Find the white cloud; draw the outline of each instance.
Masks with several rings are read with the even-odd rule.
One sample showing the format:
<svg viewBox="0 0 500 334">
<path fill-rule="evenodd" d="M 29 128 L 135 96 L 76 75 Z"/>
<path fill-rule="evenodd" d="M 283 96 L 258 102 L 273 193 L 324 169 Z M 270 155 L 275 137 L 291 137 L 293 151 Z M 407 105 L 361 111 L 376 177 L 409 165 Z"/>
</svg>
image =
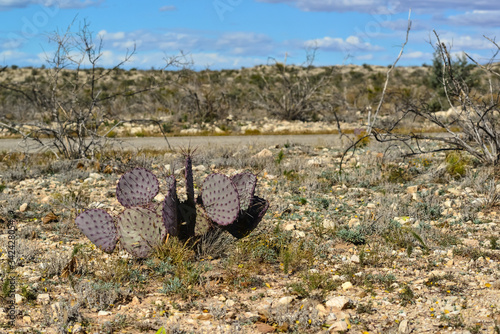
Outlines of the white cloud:
<svg viewBox="0 0 500 334">
<path fill-rule="evenodd" d="M 423 61 L 429 60 L 433 58 L 433 54 L 431 53 L 419 51 L 413 51 L 411 52 L 404 52 L 401 58 L 403 60 L 414 60 L 412 59 L 425 60 Z"/>
<path fill-rule="evenodd" d="M 261 56 L 269 55 L 273 48 L 273 40 L 264 34 L 260 34 L 249 32 L 234 32 L 232 33 L 226 33 L 217 38 L 215 45 L 218 50 L 226 50 L 235 55 L 246 55 L 250 54 L 255 55 L 263 55 Z"/>
<path fill-rule="evenodd" d="M 260 2 L 271 3 L 281 3 L 296 7 L 303 11 L 320 12 L 360 12 L 374 14 L 392 14 L 406 12 L 411 8 L 419 12 L 424 12 L 434 14 L 438 11 L 450 9 L 457 10 L 472 10 L 476 9 L 491 10 L 500 9 L 500 3 L 495 1 L 483 0 L 469 1 L 471 0 L 409 0 L 405 1 L 399 0 L 256 0 Z"/>
<path fill-rule="evenodd" d="M 373 54 L 366 54 L 364 55 L 356 56 L 355 59 L 358 60 L 362 61 L 371 60 L 374 58 Z"/>
<path fill-rule="evenodd" d="M 498 27 L 498 23 L 500 14 L 500 10 L 472 10 L 474 11 L 469 11 L 462 14 L 454 15 L 448 17 L 446 21 L 449 23 L 461 26 L 476 26 L 476 25 L 484 27 L 485 26 Z"/>
<path fill-rule="evenodd" d="M 101 30 L 100 32 L 99 30 L 98 36 L 99 36 L 104 39 L 109 40 L 120 40 L 125 38 L 125 32 L 120 32 L 110 33 L 105 30 Z"/>
<path fill-rule="evenodd" d="M 163 12 L 168 11 L 173 11 L 177 10 L 177 7 L 172 5 L 165 5 L 167 6 L 163 6 L 159 8 L 159 11 Z"/>
<path fill-rule="evenodd" d="M 317 47 L 321 50 L 332 51 L 350 52 L 359 51 L 379 51 L 384 49 L 382 48 L 363 41 L 360 37 L 356 36 L 350 36 L 345 39 L 326 36 L 322 38 L 310 40 L 304 42 L 304 46 L 309 48 L 313 47 Z"/>
<path fill-rule="evenodd" d="M 20 52 L 16 50 L 5 50 L 1 52 L 0 53 L 0 62 L 4 62 L 5 63 L 14 61 L 14 62 L 26 57 L 26 54 L 22 52 Z"/>
<path fill-rule="evenodd" d="M 84 8 L 93 6 L 97 6 L 104 2 L 104 0 L 0 0 L 0 10 L 8 10 L 18 8 L 25 8 L 32 5 L 38 5 L 46 7 L 51 7 L 53 6 L 64 9 L 79 8 Z"/>
<path fill-rule="evenodd" d="M 493 44 L 482 36 L 478 35 L 474 36 L 466 35 L 457 35 L 453 33 L 445 33 L 440 36 L 440 41 L 454 50 L 460 51 L 475 50 L 486 50 L 496 48 Z"/>
</svg>

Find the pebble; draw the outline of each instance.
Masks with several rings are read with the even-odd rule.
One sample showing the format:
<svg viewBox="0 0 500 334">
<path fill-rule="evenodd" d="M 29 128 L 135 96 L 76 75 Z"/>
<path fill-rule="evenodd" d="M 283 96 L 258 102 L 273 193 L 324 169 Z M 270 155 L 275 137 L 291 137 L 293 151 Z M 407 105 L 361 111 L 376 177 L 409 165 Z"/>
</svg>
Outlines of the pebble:
<svg viewBox="0 0 500 334">
<path fill-rule="evenodd" d="M 19 210 L 20 212 L 24 212 L 26 211 L 28 207 L 28 203 L 24 203 L 20 206 Z"/>
<path fill-rule="evenodd" d="M 18 294 L 15 294 L 15 304 L 18 305 L 22 304 L 24 301 L 25 299 L 26 298 Z"/>
<path fill-rule="evenodd" d="M 46 294 L 40 294 L 37 296 L 37 300 L 38 304 L 45 305 L 49 304 L 50 300 L 50 298 L 49 294 L 45 293 Z"/>
<path fill-rule="evenodd" d="M 340 296 L 329 299 L 326 303 L 326 306 L 329 307 L 335 308 L 341 310 L 345 308 L 351 301 L 348 297 L 343 296 Z"/>
<path fill-rule="evenodd" d="M 108 316 L 112 314 L 111 312 L 101 310 L 101 311 L 98 312 L 98 317 L 103 317 Z"/>
</svg>

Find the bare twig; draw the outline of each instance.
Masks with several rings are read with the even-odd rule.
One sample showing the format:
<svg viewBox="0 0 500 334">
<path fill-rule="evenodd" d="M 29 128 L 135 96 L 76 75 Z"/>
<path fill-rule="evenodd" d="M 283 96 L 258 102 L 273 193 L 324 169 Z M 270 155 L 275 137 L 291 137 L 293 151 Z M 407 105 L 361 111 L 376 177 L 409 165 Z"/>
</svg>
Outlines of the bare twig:
<svg viewBox="0 0 500 334">
<path fill-rule="evenodd" d="M 389 69 L 386 74 L 386 79 L 380 100 L 372 120 L 371 115 L 371 111 L 369 111 L 368 118 L 367 130 L 367 134 L 370 135 L 382 106 L 385 96 L 387 88 L 391 73 L 400 59 L 403 53 L 405 47 L 408 42 L 409 33 L 411 29 L 411 8 L 408 17 L 408 24 L 406 33 L 406 37 L 405 41 L 402 46 L 398 56 L 392 65 Z"/>
</svg>

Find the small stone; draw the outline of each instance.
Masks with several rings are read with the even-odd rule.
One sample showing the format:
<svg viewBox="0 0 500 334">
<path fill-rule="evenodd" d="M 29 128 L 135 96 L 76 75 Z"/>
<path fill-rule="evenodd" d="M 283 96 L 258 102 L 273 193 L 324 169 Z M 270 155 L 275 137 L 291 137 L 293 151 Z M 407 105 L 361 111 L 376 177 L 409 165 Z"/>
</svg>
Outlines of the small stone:
<svg viewBox="0 0 500 334">
<path fill-rule="evenodd" d="M 357 218 L 353 218 L 349 220 L 348 225 L 351 228 L 355 227 L 359 225 L 360 225 L 360 220 Z"/>
<path fill-rule="evenodd" d="M 254 158 L 268 158 L 273 156 L 272 152 L 271 151 L 267 149 L 263 149 L 263 150 L 251 157 Z"/>
<path fill-rule="evenodd" d="M 326 306 L 329 307 L 335 308 L 341 310 L 345 308 L 350 302 L 350 299 L 344 296 L 340 296 L 329 299 L 326 303 Z"/>
<path fill-rule="evenodd" d="M 237 303 L 234 300 L 230 299 L 227 299 L 225 303 L 227 307 L 231 308 Z"/>
<path fill-rule="evenodd" d="M 290 223 L 284 226 L 284 228 L 285 231 L 290 231 L 295 230 L 296 226 L 295 228 L 295 224 L 291 223 Z"/>
<path fill-rule="evenodd" d="M 23 316 L 23 322 L 29 325 L 30 323 L 31 325 L 31 317 L 29 316 Z"/>
<path fill-rule="evenodd" d="M 418 190 L 418 185 L 414 185 L 416 186 L 411 186 L 407 187 L 406 191 L 407 191 L 408 194 L 413 194 L 417 192 Z"/>
<path fill-rule="evenodd" d="M 350 289 L 354 287 L 353 286 L 351 282 L 346 282 L 342 284 L 342 289 L 345 291 Z"/>
<path fill-rule="evenodd" d="M 265 323 L 256 323 L 256 327 L 258 332 L 261 333 L 271 333 L 275 332 L 275 328 L 274 327 L 269 325 Z"/>
<path fill-rule="evenodd" d="M 333 220 L 324 220 L 323 223 L 323 227 L 326 229 L 336 229 L 337 225 Z"/>
<path fill-rule="evenodd" d="M 360 259 L 358 255 L 353 255 L 350 259 L 351 262 L 356 263 L 360 263 Z"/>
<path fill-rule="evenodd" d="M 305 233 L 304 231 L 294 230 L 292 233 L 292 235 L 296 238 L 303 238 L 305 237 Z"/>
<path fill-rule="evenodd" d="M 402 320 L 399 326 L 398 330 L 398 334 L 409 334 L 411 331 L 411 327 L 410 329 L 408 321 L 409 320 L 405 319 L 403 320 Z"/>
<path fill-rule="evenodd" d="M 207 167 L 203 165 L 200 165 L 196 166 L 192 168 L 194 170 L 192 171 L 197 171 L 201 172 L 206 171 Z"/>
<path fill-rule="evenodd" d="M 37 297 L 37 302 L 42 305 L 46 305 L 49 304 L 50 300 L 50 298 L 49 294 L 45 293 L 47 294 L 39 294 Z"/>
<path fill-rule="evenodd" d="M 344 321 L 336 321 L 332 323 L 329 329 L 329 333 L 337 333 L 344 332 L 348 330 L 348 324 Z"/>
<path fill-rule="evenodd" d="M 98 317 L 103 317 L 111 315 L 113 313 L 106 311 L 102 311 L 102 310 L 98 312 Z"/>
<path fill-rule="evenodd" d="M 292 296 L 286 296 L 281 298 L 280 298 L 277 303 L 279 305 L 288 305 L 296 298 Z"/>
<path fill-rule="evenodd" d="M 20 206 L 19 211 L 21 212 L 25 212 L 27 210 L 28 204 L 29 203 L 24 203 Z"/>
<path fill-rule="evenodd" d="M 133 300 L 128 304 L 129 306 L 140 305 L 140 302 L 137 296 L 135 296 L 131 299 Z"/>
<path fill-rule="evenodd" d="M 316 307 L 315 307 L 318 312 L 318 315 L 321 317 L 325 316 L 327 314 L 327 310 L 326 310 L 325 306 L 324 306 L 321 304 L 317 304 Z"/>
<path fill-rule="evenodd" d="M 449 267 L 453 266 L 454 264 L 454 260 L 452 259 L 448 261 L 447 260 L 446 266 Z"/>
<path fill-rule="evenodd" d="M 96 180 L 99 180 L 104 178 L 104 176 L 98 173 L 90 173 L 89 176 L 89 178 Z"/>
<path fill-rule="evenodd" d="M 210 320 L 213 316 L 209 313 L 203 313 L 201 314 L 195 315 L 194 318 L 198 320 Z"/>
<path fill-rule="evenodd" d="M 15 294 L 15 304 L 20 305 L 18 304 L 22 304 L 25 298 L 22 296 L 18 294 Z"/>
</svg>

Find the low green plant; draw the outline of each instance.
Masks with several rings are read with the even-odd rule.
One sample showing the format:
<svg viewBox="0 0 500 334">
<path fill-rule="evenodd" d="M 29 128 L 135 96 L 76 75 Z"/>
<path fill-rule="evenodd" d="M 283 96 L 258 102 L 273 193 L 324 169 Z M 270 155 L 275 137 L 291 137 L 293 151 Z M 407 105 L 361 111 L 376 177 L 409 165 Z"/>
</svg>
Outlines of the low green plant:
<svg viewBox="0 0 500 334">
<path fill-rule="evenodd" d="M 413 304 L 415 301 L 415 295 L 413 291 L 410 286 L 406 283 L 405 282 L 402 286 L 401 290 L 399 293 L 400 303 L 402 306 L 406 306 L 409 304 Z"/>
<path fill-rule="evenodd" d="M 366 236 L 365 234 L 359 226 L 358 226 L 354 228 L 344 228 L 338 231 L 337 230 L 336 236 L 346 242 L 352 243 L 356 245 L 362 245 L 366 243 Z"/>
<path fill-rule="evenodd" d="M 446 170 L 448 174 L 452 177 L 456 179 L 462 178 L 466 174 L 467 170 L 471 167 L 472 163 L 472 159 L 463 152 L 456 151 L 452 151 L 446 155 L 445 161 L 446 163 Z"/>
</svg>

